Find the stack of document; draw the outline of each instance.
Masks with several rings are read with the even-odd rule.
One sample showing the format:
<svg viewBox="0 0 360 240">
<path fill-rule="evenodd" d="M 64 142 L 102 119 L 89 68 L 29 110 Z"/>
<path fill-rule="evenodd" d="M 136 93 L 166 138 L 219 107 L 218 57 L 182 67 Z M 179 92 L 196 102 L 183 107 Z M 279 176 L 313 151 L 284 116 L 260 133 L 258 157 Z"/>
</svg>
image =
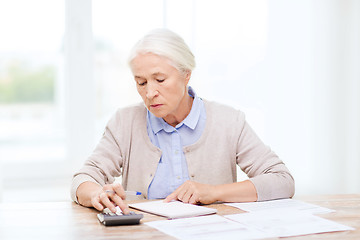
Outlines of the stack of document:
<svg viewBox="0 0 360 240">
<path fill-rule="evenodd" d="M 247 211 L 247 213 L 227 215 L 224 216 L 216 215 L 170 220 L 155 221 L 144 223 L 178 239 L 259 239 L 279 237 L 286 237 L 329 232 L 353 230 L 355 229 L 314 215 L 312 213 L 324 213 L 333 212 L 333 210 L 291 199 L 278 200 L 265 202 L 243 203 L 236 203 L 226 204 Z M 178 210 L 188 208 L 189 204 L 178 202 L 174 202 Z M 168 204 L 161 201 L 153 204 L 157 207 Z M 186 215 L 191 216 L 188 212 Z M 166 215 L 165 213 L 159 215 Z"/>
<path fill-rule="evenodd" d="M 279 200 L 268 201 L 258 202 L 236 203 L 226 203 L 226 205 L 232 206 L 243 210 L 249 212 L 253 212 L 273 210 L 278 211 L 276 210 L 285 211 L 291 211 L 296 210 L 313 214 L 321 214 L 326 213 L 335 212 L 334 210 L 322 207 L 312 204 L 292 199 L 283 199 Z"/>
</svg>

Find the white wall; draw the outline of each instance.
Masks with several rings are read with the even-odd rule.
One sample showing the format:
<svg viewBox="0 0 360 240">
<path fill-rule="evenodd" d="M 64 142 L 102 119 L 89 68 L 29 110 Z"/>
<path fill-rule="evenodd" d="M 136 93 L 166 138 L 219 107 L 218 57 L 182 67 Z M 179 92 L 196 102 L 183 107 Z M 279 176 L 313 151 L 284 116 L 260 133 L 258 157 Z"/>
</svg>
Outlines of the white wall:
<svg viewBox="0 0 360 240">
<path fill-rule="evenodd" d="M 187 31 L 168 20 L 168 28 L 182 32 L 194 50 L 198 64 L 191 83 L 202 97 L 230 104 L 245 111 L 251 124 L 261 137 L 285 162 L 295 177 L 297 194 L 329 193 L 347 193 L 360 192 L 360 129 L 359 125 L 360 121 L 360 32 L 360 3 L 355 0 L 313 0 L 291 1 L 282 0 L 260 1 L 206 1 L 207 8 L 204 1 L 194 1 L 187 6 L 193 23 L 188 25 Z M 193 34 L 189 38 L 189 30 Z"/>
<path fill-rule="evenodd" d="M 216 72 L 198 73 L 197 78 L 208 78 L 201 83 L 205 85 L 210 76 L 219 75 L 210 82 L 211 87 L 204 93 L 210 98 L 241 105 L 246 108 L 257 109 L 264 114 L 264 134 L 260 131 L 262 139 L 283 159 L 295 177 L 297 194 L 330 193 L 360 193 L 360 144 L 360 92 L 359 55 L 360 3 L 354 0 L 310 1 L 299 1 L 273 0 L 267 2 L 268 26 L 267 41 L 263 60 L 257 62 L 247 69 L 236 68 L 233 58 L 220 58 L 223 65 L 220 74 Z M 231 57 L 238 54 L 240 60 L 243 52 L 241 47 L 234 47 Z M 233 25 L 232 32 L 237 30 L 236 23 L 230 23 L 229 29 Z M 214 53 L 214 57 L 223 55 Z M 213 45 L 222 44 L 214 41 Z"/>
<path fill-rule="evenodd" d="M 359 68 L 360 24 L 359 20 L 360 6 L 358 1 L 322 1 L 269 1 L 269 47 L 270 51 L 265 59 L 266 68 L 262 77 L 263 81 L 267 81 L 265 93 L 266 99 L 266 137 L 274 148 L 287 163 L 296 178 L 297 194 L 320 193 L 343 193 L 360 192 L 360 179 L 358 174 L 360 170 L 360 151 L 359 147 L 360 139 L 360 92 L 359 83 L 360 79 Z"/>
</svg>

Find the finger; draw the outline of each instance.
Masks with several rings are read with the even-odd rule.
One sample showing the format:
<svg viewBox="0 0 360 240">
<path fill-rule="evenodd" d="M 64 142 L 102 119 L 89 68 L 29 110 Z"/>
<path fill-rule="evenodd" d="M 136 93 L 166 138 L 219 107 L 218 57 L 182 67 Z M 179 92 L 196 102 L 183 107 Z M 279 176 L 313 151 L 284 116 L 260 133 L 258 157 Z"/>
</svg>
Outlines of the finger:
<svg viewBox="0 0 360 240">
<path fill-rule="evenodd" d="M 192 195 L 190 199 L 189 198 L 189 203 L 192 204 L 196 204 L 200 201 L 198 201 L 198 197 L 196 193 L 195 193 L 193 194 Z"/>
<path fill-rule="evenodd" d="M 125 204 L 120 196 L 115 191 L 111 190 L 105 190 L 105 192 L 108 196 L 108 199 L 112 201 L 110 202 L 116 206 L 119 206 L 122 211 L 124 214 L 128 214 L 130 213 L 130 209 L 128 208 L 127 204 Z M 121 192 L 121 191 L 125 193 L 121 185 L 117 183 L 110 186 L 108 186 L 105 188 L 111 187 L 115 188 L 113 189 Z M 115 213 L 117 209 L 113 209 L 109 208 L 111 211 Z"/>
<path fill-rule="evenodd" d="M 102 204 L 104 206 L 110 209 L 110 211 L 114 212 L 115 214 L 116 210 L 115 205 L 110 201 L 108 193 L 103 192 L 103 193 L 100 194 L 100 201 Z"/>
<path fill-rule="evenodd" d="M 107 194 L 108 194 L 109 198 L 110 197 L 115 194 L 115 191 L 111 190 L 107 190 L 103 191 Z"/>
<path fill-rule="evenodd" d="M 110 184 L 107 184 L 103 185 L 102 189 L 103 191 L 108 190 L 112 190 L 112 185 Z"/>
<path fill-rule="evenodd" d="M 165 198 L 164 201 L 165 202 L 169 202 L 174 200 L 178 200 L 182 201 L 182 199 L 184 195 L 187 191 L 187 188 L 188 190 L 190 186 L 191 188 L 191 181 L 187 181 L 180 186 L 172 193 Z"/>
<path fill-rule="evenodd" d="M 100 202 L 100 197 L 98 196 L 96 197 L 91 199 L 91 204 L 92 202 L 93 207 L 99 211 L 101 211 L 105 208 L 104 207 Z"/>
<path fill-rule="evenodd" d="M 172 193 L 166 197 L 163 201 L 164 203 L 168 203 L 176 199 L 176 195 L 174 191 L 173 193 Z"/>
<path fill-rule="evenodd" d="M 168 202 L 172 201 L 173 200 L 178 200 L 182 201 L 182 198 L 186 192 L 188 188 L 188 183 L 186 182 L 184 183 L 176 189 L 173 193 L 168 196 L 170 200 Z"/>
<path fill-rule="evenodd" d="M 119 183 L 115 183 L 114 185 L 113 183 L 113 188 L 117 195 L 121 197 L 122 199 L 126 199 L 126 195 L 124 190 L 121 184 Z"/>
<path fill-rule="evenodd" d="M 193 194 L 193 193 L 194 192 L 189 189 L 188 188 L 186 192 L 184 192 L 184 193 L 181 197 L 180 199 L 180 194 L 178 197 L 182 202 L 187 203 L 188 203 Z"/>
<path fill-rule="evenodd" d="M 188 189 L 183 189 L 178 193 L 177 198 L 178 200 L 183 201 L 184 201 L 186 194 L 188 191 Z"/>
<path fill-rule="evenodd" d="M 174 200 L 177 200 L 178 198 L 178 192 L 182 191 L 181 190 L 180 186 L 179 188 L 165 198 L 164 201 L 166 203 L 170 202 Z"/>
<path fill-rule="evenodd" d="M 127 204 L 123 201 L 121 197 L 116 194 L 114 194 L 111 198 L 116 205 L 121 209 L 124 214 L 130 214 L 130 210 Z"/>
</svg>

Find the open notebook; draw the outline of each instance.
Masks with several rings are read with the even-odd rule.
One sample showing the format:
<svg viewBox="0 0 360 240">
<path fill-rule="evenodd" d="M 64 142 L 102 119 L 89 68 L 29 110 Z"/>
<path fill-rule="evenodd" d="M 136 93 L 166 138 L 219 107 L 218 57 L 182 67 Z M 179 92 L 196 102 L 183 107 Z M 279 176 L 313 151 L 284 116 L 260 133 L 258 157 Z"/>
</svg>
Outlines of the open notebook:
<svg viewBox="0 0 360 240">
<path fill-rule="evenodd" d="M 216 209 L 195 205 L 184 203 L 179 201 L 175 201 L 167 203 L 164 203 L 162 199 L 158 201 L 150 201 L 146 202 L 129 204 L 130 207 L 136 209 L 146 212 L 166 217 L 170 219 L 181 218 L 191 217 L 212 214 L 217 212 Z"/>
</svg>

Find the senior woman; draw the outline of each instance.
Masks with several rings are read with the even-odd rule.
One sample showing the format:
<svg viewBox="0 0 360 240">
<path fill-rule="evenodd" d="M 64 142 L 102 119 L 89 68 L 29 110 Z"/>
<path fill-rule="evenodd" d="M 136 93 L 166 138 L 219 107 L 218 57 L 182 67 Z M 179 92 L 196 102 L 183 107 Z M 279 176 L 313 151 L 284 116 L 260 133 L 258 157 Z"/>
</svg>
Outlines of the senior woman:
<svg viewBox="0 0 360 240">
<path fill-rule="evenodd" d="M 114 212 L 116 204 L 126 213 L 130 212 L 124 201 L 126 195 L 124 190 L 140 191 L 146 199 L 163 199 L 167 202 L 174 200 L 195 204 L 199 203 L 208 204 L 218 201 L 227 202 L 250 202 L 292 197 L 294 193 L 294 180 L 285 165 L 274 152 L 261 141 L 247 123 L 242 112 L 227 106 L 201 99 L 188 84 L 195 65 L 194 57 L 189 48 L 180 36 L 166 29 L 157 29 L 149 33 L 138 42 L 132 50 L 129 61 L 138 92 L 142 98 L 143 104 L 128 107 L 118 110 L 108 123 L 102 138 L 94 151 L 79 171 L 74 175 L 71 190 L 72 199 L 83 206 L 93 207 L 100 211 L 107 207 Z M 246 173 L 250 179 L 236 183 L 236 164 Z M 122 183 L 114 183 L 115 177 L 122 176 Z"/>
</svg>

